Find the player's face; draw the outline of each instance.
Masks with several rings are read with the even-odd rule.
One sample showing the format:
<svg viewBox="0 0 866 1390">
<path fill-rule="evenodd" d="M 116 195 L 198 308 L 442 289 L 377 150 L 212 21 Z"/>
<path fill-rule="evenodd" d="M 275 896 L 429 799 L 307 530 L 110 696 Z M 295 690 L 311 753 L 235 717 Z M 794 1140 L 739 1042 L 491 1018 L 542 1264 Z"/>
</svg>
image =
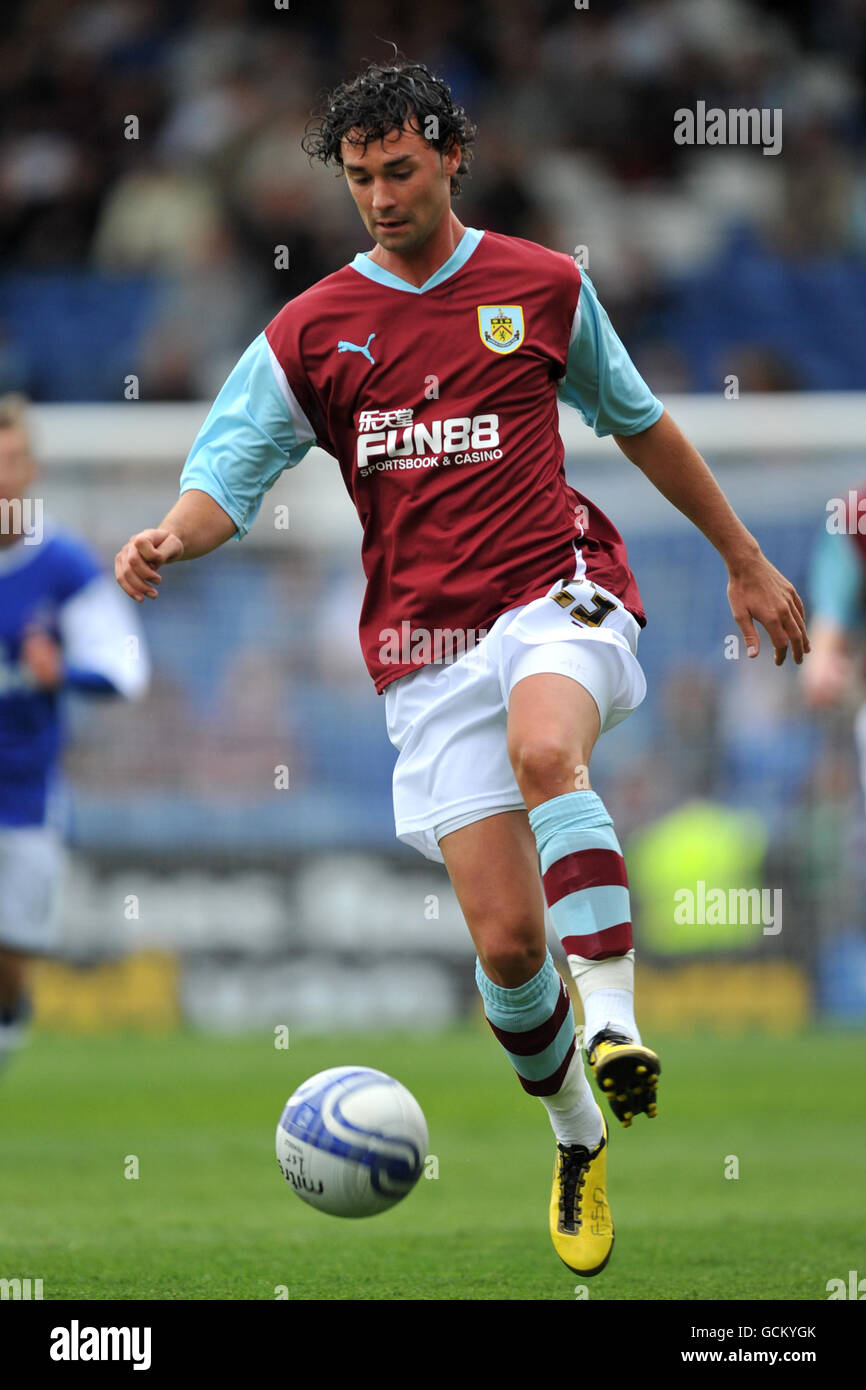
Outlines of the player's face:
<svg viewBox="0 0 866 1390">
<path fill-rule="evenodd" d="M 371 236 L 386 250 L 399 254 L 411 253 L 423 246 L 450 210 L 450 177 L 459 167 L 461 155 L 459 146 L 444 156 L 408 124 L 387 133 L 384 140 L 362 146 L 359 132 L 351 131 L 342 141 L 341 151 L 346 179 L 363 221 Z"/>
<path fill-rule="evenodd" d="M 23 429 L 16 427 L 0 427 L 0 500 L 13 501 L 22 499 L 35 475 L 35 465 L 30 452 L 27 436 Z"/>
</svg>

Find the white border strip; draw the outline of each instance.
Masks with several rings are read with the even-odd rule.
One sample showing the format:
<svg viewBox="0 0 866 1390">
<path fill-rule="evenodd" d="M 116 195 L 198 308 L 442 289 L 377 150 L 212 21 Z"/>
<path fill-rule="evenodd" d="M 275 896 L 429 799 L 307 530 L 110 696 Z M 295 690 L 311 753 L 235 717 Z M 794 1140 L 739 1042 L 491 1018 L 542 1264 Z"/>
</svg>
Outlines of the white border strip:
<svg viewBox="0 0 866 1390">
<path fill-rule="evenodd" d="M 669 395 L 664 404 L 696 447 L 710 460 L 731 455 L 811 455 L 824 457 L 836 451 L 862 451 L 866 437 L 866 392 L 761 394 L 728 401 L 721 395 Z M 210 407 L 209 403 L 155 403 L 131 402 L 122 404 L 42 405 L 32 409 L 36 454 L 44 464 L 141 462 L 170 465 L 179 471 Z M 605 458 L 616 447 L 610 439 L 597 439 L 571 407 L 560 407 L 560 428 L 568 460 Z"/>
</svg>

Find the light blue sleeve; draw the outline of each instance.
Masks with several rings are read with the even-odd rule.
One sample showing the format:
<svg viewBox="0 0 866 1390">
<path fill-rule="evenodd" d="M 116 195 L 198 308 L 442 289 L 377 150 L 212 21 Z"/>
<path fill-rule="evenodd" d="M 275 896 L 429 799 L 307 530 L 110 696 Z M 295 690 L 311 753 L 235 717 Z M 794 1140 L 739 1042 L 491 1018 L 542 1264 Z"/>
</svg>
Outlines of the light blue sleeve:
<svg viewBox="0 0 866 1390">
<path fill-rule="evenodd" d="M 850 631 L 860 627 L 864 622 L 863 587 L 863 569 L 856 553 L 852 538 L 844 533 L 833 534 L 823 527 L 812 552 L 809 575 L 809 604 L 812 617 L 824 619 Z"/>
<path fill-rule="evenodd" d="M 245 351 L 222 387 L 195 440 L 181 474 L 180 492 L 197 489 L 209 494 L 235 522 L 238 538 L 245 535 L 256 517 L 264 495 L 285 469 L 296 466 L 315 442 L 315 432 L 294 395 L 263 331 Z"/>
<path fill-rule="evenodd" d="M 567 359 L 566 375 L 558 382 L 558 398 L 579 410 L 584 421 L 600 437 L 612 434 L 633 435 L 646 429 L 660 418 L 664 408 L 642 379 L 613 328 L 588 275 L 581 269 L 582 282 Z"/>
</svg>

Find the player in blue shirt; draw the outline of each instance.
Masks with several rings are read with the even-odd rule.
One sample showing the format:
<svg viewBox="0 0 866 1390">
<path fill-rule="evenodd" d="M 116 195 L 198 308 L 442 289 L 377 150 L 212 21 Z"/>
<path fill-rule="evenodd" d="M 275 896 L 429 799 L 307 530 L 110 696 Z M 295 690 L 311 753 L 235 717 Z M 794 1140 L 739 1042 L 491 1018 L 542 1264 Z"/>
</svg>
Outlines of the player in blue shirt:
<svg viewBox="0 0 866 1390">
<path fill-rule="evenodd" d="M 62 696 L 67 690 L 138 698 L 148 685 L 148 661 L 134 610 L 124 602 L 89 550 L 81 542 L 44 524 L 41 498 L 31 495 L 37 468 L 31 452 L 24 398 L 0 397 L 0 1065 L 23 1039 L 30 1011 L 29 968 L 32 956 L 49 954 L 58 946 L 57 913 L 62 863 L 59 769 L 63 741 Z"/>
</svg>

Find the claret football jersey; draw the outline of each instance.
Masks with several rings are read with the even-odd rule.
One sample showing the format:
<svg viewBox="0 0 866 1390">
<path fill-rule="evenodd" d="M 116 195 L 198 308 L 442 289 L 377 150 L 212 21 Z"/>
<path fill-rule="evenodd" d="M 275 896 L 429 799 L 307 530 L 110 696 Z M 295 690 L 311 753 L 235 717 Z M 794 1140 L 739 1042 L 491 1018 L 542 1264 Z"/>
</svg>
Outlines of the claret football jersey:
<svg viewBox="0 0 866 1390">
<path fill-rule="evenodd" d="M 542 595 L 555 582 L 581 573 L 619 597 L 643 627 L 645 618 L 622 538 L 605 514 L 566 482 L 557 401 L 573 404 L 598 435 L 639 433 L 657 420 L 664 409 L 642 380 L 599 303 L 589 277 L 567 256 L 529 241 L 468 228 L 451 257 L 422 287 L 414 287 L 362 254 L 287 303 L 245 352 L 216 399 L 184 466 L 180 490 L 199 489 L 213 497 L 245 535 L 268 488 L 316 443 L 335 458 L 363 526 L 362 560 L 367 582 L 359 624 L 363 654 L 378 691 L 420 664 L 410 643 L 405 662 L 382 658 L 389 632 L 484 631 L 502 613 Z"/>
</svg>

